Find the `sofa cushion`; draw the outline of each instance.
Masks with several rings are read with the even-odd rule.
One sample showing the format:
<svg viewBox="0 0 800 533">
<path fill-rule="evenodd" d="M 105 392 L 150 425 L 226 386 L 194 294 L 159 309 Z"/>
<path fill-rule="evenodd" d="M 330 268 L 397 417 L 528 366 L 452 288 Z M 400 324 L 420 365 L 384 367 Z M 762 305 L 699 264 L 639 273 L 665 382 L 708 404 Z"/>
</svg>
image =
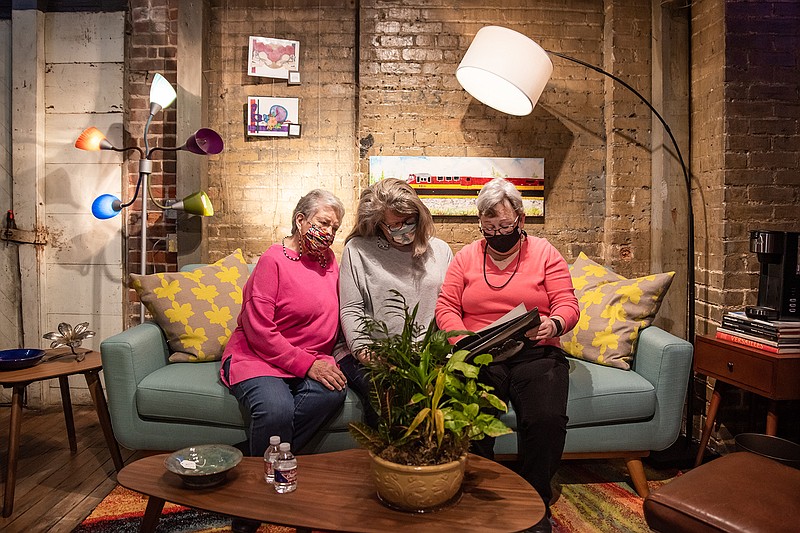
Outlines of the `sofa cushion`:
<svg viewBox="0 0 800 533">
<path fill-rule="evenodd" d="M 164 332 L 173 353 L 170 357 L 170 362 L 197 362 L 219 360 L 236 323 L 242 300 L 242 288 L 249 274 L 241 250 L 237 251 L 213 264 L 189 272 L 161 273 L 143 276 L 131 274 L 132 286 Z"/>
<path fill-rule="evenodd" d="M 620 372 L 614 368 L 595 364 L 580 360 L 570 359 L 568 405 L 567 403 L 568 427 L 629 422 L 648 419 L 654 415 L 656 404 L 656 390 L 649 381 L 635 372 Z M 515 431 L 517 427 L 512 405 L 508 413 L 500 419 Z"/>
<path fill-rule="evenodd" d="M 197 422 L 218 425 L 245 427 L 244 415 L 235 397 L 220 381 L 219 374 L 221 363 L 217 361 L 201 363 L 175 363 L 159 368 L 142 379 L 137 386 L 136 395 L 136 405 L 139 415 L 145 419 L 154 419 Z"/>
<path fill-rule="evenodd" d="M 651 324 L 671 283 L 674 272 L 655 274 L 634 279 L 627 279 L 596 263 L 582 253 L 570 268 L 571 275 L 581 310 L 578 322 L 572 330 L 561 337 L 561 346 L 570 356 L 625 370 L 630 369 L 640 330 Z"/>
</svg>

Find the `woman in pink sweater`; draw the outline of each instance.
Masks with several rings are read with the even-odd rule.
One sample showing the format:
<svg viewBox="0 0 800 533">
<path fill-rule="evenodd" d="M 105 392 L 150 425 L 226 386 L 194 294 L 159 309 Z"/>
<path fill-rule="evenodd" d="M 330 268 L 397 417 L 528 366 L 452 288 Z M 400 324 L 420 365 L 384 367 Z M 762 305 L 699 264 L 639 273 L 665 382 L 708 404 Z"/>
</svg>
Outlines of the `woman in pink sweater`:
<svg viewBox="0 0 800 533">
<path fill-rule="evenodd" d="M 568 364 L 559 343 L 559 336 L 573 328 L 579 318 L 579 309 L 567 264 L 559 252 L 545 239 L 527 236 L 524 230 L 525 216 L 521 194 L 509 181 L 497 177 L 481 189 L 477 201 L 480 226 L 483 238 L 466 246 L 456 254 L 448 269 L 436 307 L 437 325 L 444 330 L 479 330 L 497 320 L 521 303 L 529 310 L 538 307 L 542 324 L 526 333 L 527 340 L 519 353 L 508 359 L 484 368 L 480 379 L 495 388 L 496 394 L 513 405 L 517 416 L 518 446 L 521 474 L 537 491 L 547 507 L 552 496 L 550 482 L 559 464 L 566 438 L 568 379 Z M 475 443 L 475 452 L 492 459 L 494 439 L 488 437 Z M 549 510 L 545 517 L 532 531 L 550 531 Z"/>
<path fill-rule="evenodd" d="M 330 247 L 344 215 L 344 208 L 340 200 L 327 191 L 316 189 L 301 198 L 293 213 L 291 234 L 269 248 L 261 257 L 245 285 L 238 324 L 225 348 L 222 360 L 221 377 L 250 415 L 250 455 L 261 456 L 267 447 L 270 435 L 279 435 L 282 442 L 290 442 L 294 451 L 300 451 L 325 421 L 344 402 L 346 380 L 332 356 L 338 330 L 338 265 Z"/>
</svg>

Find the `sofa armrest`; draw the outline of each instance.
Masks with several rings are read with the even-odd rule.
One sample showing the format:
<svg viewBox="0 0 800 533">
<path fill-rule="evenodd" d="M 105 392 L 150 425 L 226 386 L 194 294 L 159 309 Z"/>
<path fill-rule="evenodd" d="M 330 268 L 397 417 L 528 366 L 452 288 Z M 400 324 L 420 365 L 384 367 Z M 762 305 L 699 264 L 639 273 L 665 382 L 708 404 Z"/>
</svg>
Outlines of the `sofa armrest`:
<svg viewBox="0 0 800 533">
<path fill-rule="evenodd" d="M 123 443 L 126 432 L 134 427 L 134 422 L 138 417 L 135 400 L 135 396 L 138 384 L 144 377 L 167 364 L 169 355 L 169 349 L 162 331 L 155 323 L 145 322 L 102 341 L 100 347 L 104 378 L 112 424 L 117 439 Z"/>
<path fill-rule="evenodd" d="M 657 433 L 654 437 L 655 445 L 650 449 L 657 450 L 664 449 L 672 444 L 679 434 L 692 365 L 693 353 L 693 345 L 655 326 L 650 326 L 641 331 L 632 370 L 651 382 L 655 388 L 657 401 L 655 416 L 653 421 Z"/>
</svg>

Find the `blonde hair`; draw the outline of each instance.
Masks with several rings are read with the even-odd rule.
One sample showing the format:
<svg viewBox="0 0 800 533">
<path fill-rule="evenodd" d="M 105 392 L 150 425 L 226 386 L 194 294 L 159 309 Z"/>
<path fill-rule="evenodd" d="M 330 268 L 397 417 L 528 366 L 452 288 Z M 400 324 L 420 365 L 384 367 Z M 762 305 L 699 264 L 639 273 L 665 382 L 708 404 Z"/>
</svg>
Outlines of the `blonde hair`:
<svg viewBox="0 0 800 533">
<path fill-rule="evenodd" d="M 390 210 L 407 217 L 414 216 L 418 220 L 414 238 L 412 242 L 414 256 L 419 257 L 427 251 L 429 241 L 435 234 L 435 229 L 430 211 L 422 202 L 412 187 L 405 181 L 394 178 L 387 178 L 372 185 L 364 191 L 361 195 L 357 211 L 357 218 L 355 226 L 346 239 L 345 243 L 355 237 L 370 237 L 378 235 L 383 236 L 378 226 L 382 223 L 386 212 Z"/>
</svg>

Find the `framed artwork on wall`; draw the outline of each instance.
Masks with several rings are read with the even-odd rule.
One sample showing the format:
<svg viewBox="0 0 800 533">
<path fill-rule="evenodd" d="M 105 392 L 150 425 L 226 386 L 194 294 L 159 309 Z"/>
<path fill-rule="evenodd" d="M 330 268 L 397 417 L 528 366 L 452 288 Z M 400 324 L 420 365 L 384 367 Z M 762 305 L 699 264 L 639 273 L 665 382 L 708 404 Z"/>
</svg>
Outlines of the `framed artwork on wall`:
<svg viewBox="0 0 800 533">
<path fill-rule="evenodd" d="M 290 130 L 292 135 L 299 135 L 299 128 L 291 128 L 291 125 L 299 125 L 299 98 L 266 97 L 250 96 L 247 102 L 248 115 L 247 120 L 247 135 L 254 136 L 286 137 L 290 135 Z"/>
<path fill-rule="evenodd" d="M 502 177 L 512 182 L 522 194 L 527 220 L 534 223 L 544 223 L 544 158 L 496 158 L 462 157 L 394 156 L 371 156 L 369 164 L 369 180 L 370 184 L 386 178 L 397 178 L 407 181 L 415 190 L 433 215 L 446 216 L 478 216 L 475 201 L 482 186 L 493 178 Z"/>
<path fill-rule="evenodd" d="M 248 54 L 248 74 L 252 76 L 268 77 L 288 80 L 292 71 L 299 71 L 299 52 L 300 45 L 299 41 L 250 36 Z M 299 84 L 299 72 L 296 79 Z"/>
</svg>

